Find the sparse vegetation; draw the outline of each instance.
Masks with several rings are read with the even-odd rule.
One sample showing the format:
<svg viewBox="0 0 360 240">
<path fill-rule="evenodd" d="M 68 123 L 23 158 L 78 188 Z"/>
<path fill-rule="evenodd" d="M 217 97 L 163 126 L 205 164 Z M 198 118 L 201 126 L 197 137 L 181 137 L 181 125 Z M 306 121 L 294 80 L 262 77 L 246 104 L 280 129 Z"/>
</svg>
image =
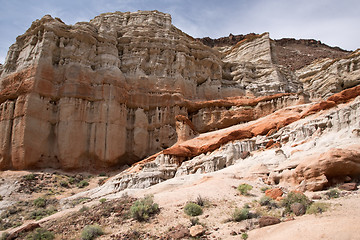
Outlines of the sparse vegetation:
<svg viewBox="0 0 360 240">
<path fill-rule="evenodd" d="M 79 212 L 85 212 L 89 210 L 89 207 L 85 206 L 82 206 L 79 210 Z"/>
<path fill-rule="evenodd" d="M 244 240 L 248 239 L 248 234 L 246 233 L 242 233 L 241 238 L 242 239 Z"/>
<path fill-rule="evenodd" d="M 316 202 L 312 204 L 311 204 L 307 210 L 306 213 L 309 214 L 317 214 L 321 213 L 320 214 L 324 212 L 328 209 L 330 204 L 328 203 L 320 202 Z"/>
<path fill-rule="evenodd" d="M 46 200 L 44 198 L 40 197 L 36 199 L 35 199 L 33 203 L 34 203 L 34 206 L 40 208 L 44 208 L 46 205 Z"/>
<path fill-rule="evenodd" d="M 103 235 L 104 233 L 102 229 L 99 225 L 87 225 L 83 230 L 81 234 L 81 240 L 91 240 L 95 239 L 99 236 Z"/>
<path fill-rule="evenodd" d="M 268 186 L 263 186 L 265 187 L 261 187 L 260 189 L 264 194 L 265 191 L 270 189 L 270 187 Z"/>
<path fill-rule="evenodd" d="M 55 238 L 54 234 L 51 232 L 45 229 L 41 228 L 38 228 L 36 229 L 25 238 L 28 240 L 51 240 Z"/>
<path fill-rule="evenodd" d="M 100 201 L 99 202 L 102 204 L 103 204 L 108 200 L 106 198 L 102 198 L 98 200 Z"/>
<path fill-rule="evenodd" d="M 203 207 L 205 204 L 206 200 L 200 195 L 197 196 L 199 197 L 197 197 L 195 202 L 193 202 L 200 206 Z"/>
<path fill-rule="evenodd" d="M 158 204 L 154 203 L 153 200 L 153 196 L 149 196 L 151 195 L 147 196 L 146 196 L 142 199 L 140 199 L 134 202 L 130 209 L 130 213 L 131 217 L 139 221 L 147 221 L 151 215 L 155 214 L 159 212 L 159 208 Z"/>
<path fill-rule="evenodd" d="M 203 212 L 202 207 L 195 203 L 191 202 L 190 202 L 186 204 L 184 208 L 184 211 L 187 215 L 192 216 L 197 216 L 202 214 Z"/>
<path fill-rule="evenodd" d="M 81 181 L 77 184 L 78 189 L 79 188 L 83 188 L 89 185 L 89 183 L 85 180 L 83 180 Z"/>
<path fill-rule="evenodd" d="M 270 197 L 266 196 L 264 196 L 260 198 L 259 203 L 262 206 L 276 207 L 277 205 L 275 201 Z"/>
<path fill-rule="evenodd" d="M 29 175 L 25 175 L 24 178 L 25 180 L 30 181 L 35 179 L 36 178 L 35 174 L 27 174 Z"/>
<path fill-rule="evenodd" d="M 331 189 L 324 194 L 330 198 L 330 199 L 334 198 L 338 198 L 340 197 L 340 193 L 338 189 L 334 188 Z"/>
<path fill-rule="evenodd" d="M 27 219 L 32 219 L 39 220 L 47 216 L 49 216 L 57 212 L 57 209 L 53 207 L 50 207 L 46 209 L 39 209 L 31 212 L 27 217 Z"/>
<path fill-rule="evenodd" d="M 199 225 L 200 223 L 199 218 L 197 217 L 193 218 L 190 218 L 191 227 L 192 226 Z"/>
<path fill-rule="evenodd" d="M 69 185 L 67 181 L 64 180 L 60 182 L 60 186 L 62 187 L 66 187 L 65 188 L 69 187 Z"/>
<path fill-rule="evenodd" d="M 294 203 L 300 203 L 305 206 L 306 209 L 310 204 L 311 202 L 303 193 L 295 192 L 291 192 L 282 200 L 282 204 L 285 208 L 285 212 L 291 212 L 291 205 Z"/>
<path fill-rule="evenodd" d="M 236 208 L 233 213 L 231 219 L 232 221 L 239 222 L 243 220 L 249 219 L 250 217 L 250 213 L 248 208 L 244 208 L 240 209 Z"/>
<path fill-rule="evenodd" d="M 249 195 L 249 191 L 252 190 L 253 187 L 251 185 L 247 184 L 243 183 L 245 184 L 240 184 L 237 188 L 238 192 L 239 190 L 241 194 L 244 195 Z"/>
<path fill-rule="evenodd" d="M 10 234 L 7 232 L 3 232 L 1 236 L 0 235 L 0 240 L 6 240 Z"/>
</svg>

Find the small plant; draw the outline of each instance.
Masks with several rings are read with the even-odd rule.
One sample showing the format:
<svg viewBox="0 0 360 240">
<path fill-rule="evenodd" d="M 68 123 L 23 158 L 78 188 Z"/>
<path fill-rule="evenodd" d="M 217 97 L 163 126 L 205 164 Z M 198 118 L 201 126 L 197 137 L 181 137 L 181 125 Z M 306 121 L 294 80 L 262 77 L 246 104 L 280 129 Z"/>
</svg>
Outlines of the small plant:
<svg viewBox="0 0 360 240">
<path fill-rule="evenodd" d="M 36 176 L 34 175 L 36 174 L 27 174 L 29 175 L 25 175 L 24 178 L 25 180 L 29 181 L 34 180 Z"/>
<path fill-rule="evenodd" d="M 63 187 L 68 188 L 66 187 L 70 187 L 69 186 L 68 182 L 63 180 L 63 181 L 60 182 L 60 186 Z"/>
<path fill-rule="evenodd" d="M 260 198 L 259 203 L 262 206 L 271 206 L 276 205 L 276 204 L 272 198 L 267 196 L 264 196 Z"/>
<path fill-rule="evenodd" d="M 244 195 L 249 195 L 249 191 L 253 188 L 251 185 L 247 184 L 240 184 L 237 188 L 238 192 L 239 190 L 241 194 Z"/>
<path fill-rule="evenodd" d="M 246 233 L 242 233 L 241 238 L 242 239 L 244 240 L 248 239 L 248 234 Z"/>
<path fill-rule="evenodd" d="M 195 203 L 190 202 L 186 204 L 184 208 L 184 211 L 187 215 L 192 216 L 197 216 L 202 214 L 203 212 L 202 207 Z"/>
<path fill-rule="evenodd" d="M 103 204 L 108 200 L 106 198 L 102 198 L 98 201 L 102 204 Z"/>
<path fill-rule="evenodd" d="M 51 240 L 55 238 L 54 234 L 51 232 L 45 229 L 41 228 L 38 228 L 36 229 L 25 238 L 28 240 Z"/>
<path fill-rule="evenodd" d="M 329 204 L 327 203 L 320 202 L 316 202 L 312 204 L 311 204 L 309 208 L 307 209 L 306 213 L 309 214 L 317 214 L 325 212 L 329 207 Z"/>
<path fill-rule="evenodd" d="M 147 221 L 151 215 L 155 214 L 159 212 L 159 208 L 158 204 L 154 203 L 153 200 L 153 196 L 146 196 L 142 199 L 140 199 L 134 202 L 135 203 L 131 206 L 130 211 L 131 217 L 139 221 Z"/>
<path fill-rule="evenodd" d="M 200 223 L 199 218 L 197 217 L 193 218 L 190 218 L 191 227 L 192 226 L 199 225 Z"/>
<path fill-rule="evenodd" d="M 74 184 L 75 182 L 75 178 L 71 177 L 68 179 L 69 184 Z"/>
<path fill-rule="evenodd" d="M 39 208 L 44 208 L 46 205 L 46 200 L 44 198 L 40 197 L 36 199 L 35 199 L 33 203 L 35 204 L 33 205 Z"/>
<path fill-rule="evenodd" d="M 260 189 L 264 194 L 265 191 L 270 189 L 270 187 L 266 186 L 262 187 Z"/>
<path fill-rule="evenodd" d="M 300 203 L 305 206 L 306 209 L 310 204 L 311 202 L 303 193 L 295 192 L 291 192 L 282 200 L 282 204 L 285 208 L 285 212 L 291 212 L 291 205 L 294 203 Z"/>
<path fill-rule="evenodd" d="M 244 208 L 240 209 L 236 208 L 233 213 L 232 216 L 232 221 L 239 222 L 243 220 L 249 219 L 250 217 L 250 213 L 248 208 Z"/>
<path fill-rule="evenodd" d="M 79 210 L 79 212 L 85 212 L 89 210 L 89 207 L 85 206 L 82 206 Z"/>
<path fill-rule="evenodd" d="M 89 183 L 85 180 L 83 180 L 81 181 L 77 184 L 78 189 L 79 188 L 83 188 L 89 185 Z"/>
<path fill-rule="evenodd" d="M 101 177 L 105 177 L 106 175 L 106 173 L 104 172 L 102 172 L 98 175 Z"/>
<path fill-rule="evenodd" d="M 331 189 L 324 194 L 327 195 L 330 199 L 334 198 L 338 198 L 340 197 L 340 193 L 338 189 L 332 188 L 334 189 Z"/>
<path fill-rule="evenodd" d="M 81 234 L 81 240 L 91 240 L 97 238 L 99 236 L 103 235 L 104 233 L 102 229 L 99 225 L 87 225 L 83 230 Z"/>
<path fill-rule="evenodd" d="M 49 216 L 57 212 L 57 209 L 53 207 L 51 207 L 47 209 L 39 209 L 32 212 L 28 215 L 26 219 L 32 219 L 39 220 L 47 216 Z"/>
<path fill-rule="evenodd" d="M 202 195 L 198 195 L 198 197 L 197 197 L 195 202 L 193 202 L 202 207 L 205 205 L 205 201 L 207 201 L 202 197 L 200 196 Z"/>
<path fill-rule="evenodd" d="M 3 232 L 1 236 L 0 235 L 0 240 L 6 240 L 9 236 L 10 234 L 7 232 Z"/>
</svg>

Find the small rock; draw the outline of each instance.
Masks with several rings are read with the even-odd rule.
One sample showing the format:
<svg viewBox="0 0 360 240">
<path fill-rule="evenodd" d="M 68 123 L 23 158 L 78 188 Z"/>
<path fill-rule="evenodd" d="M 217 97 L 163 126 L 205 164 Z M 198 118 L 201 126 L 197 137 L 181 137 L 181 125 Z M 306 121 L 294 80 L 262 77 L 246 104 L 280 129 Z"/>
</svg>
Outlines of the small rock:
<svg viewBox="0 0 360 240">
<path fill-rule="evenodd" d="M 339 186 L 339 189 L 348 191 L 352 191 L 357 190 L 357 184 L 355 183 L 344 183 L 346 184 L 341 184 L 343 185 Z"/>
<path fill-rule="evenodd" d="M 314 200 L 319 200 L 323 198 L 319 195 L 316 194 L 312 196 L 313 201 Z"/>
<path fill-rule="evenodd" d="M 201 225 L 194 225 L 196 226 L 192 226 L 190 229 L 190 235 L 193 237 L 195 237 L 203 235 L 205 232 L 205 228 Z"/>
<path fill-rule="evenodd" d="M 276 199 L 279 197 L 281 197 L 283 195 L 283 191 L 279 188 L 275 188 L 273 189 L 269 189 L 265 191 L 265 195 L 275 200 Z"/>
<path fill-rule="evenodd" d="M 295 215 L 297 216 L 304 215 L 306 211 L 306 209 L 304 205 L 300 203 L 295 203 L 291 204 L 290 208 Z"/>
<path fill-rule="evenodd" d="M 231 231 L 230 235 L 234 236 L 238 234 L 234 231 Z"/>
<path fill-rule="evenodd" d="M 259 219 L 259 226 L 262 227 L 263 227 L 276 224 L 280 223 L 280 219 L 276 218 L 277 217 L 264 216 Z"/>
<path fill-rule="evenodd" d="M 240 158 L 243 159 L 248 158 L 246 157 L 250 156 L 250 152 L 246 151 L 245 151 L 240 154 Z"/>
</svg>

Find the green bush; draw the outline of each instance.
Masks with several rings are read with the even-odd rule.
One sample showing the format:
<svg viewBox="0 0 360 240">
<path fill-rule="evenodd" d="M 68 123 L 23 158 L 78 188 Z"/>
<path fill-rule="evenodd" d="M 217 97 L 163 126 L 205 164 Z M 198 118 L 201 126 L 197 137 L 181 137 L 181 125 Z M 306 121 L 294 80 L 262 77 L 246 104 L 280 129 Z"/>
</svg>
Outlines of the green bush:
<svg viewBox="0 0 360 240">
<path fill-rule="evenodd" d="M 247 184 L 240 184 L 237 188 L 238 192 L 239 190 L 241 194 L 243 195 L 247 195 L 250 193 L 248 193 L 253 187 L 251 185 Z"/>
<path fill-rule="evenodd" d="M 291 212 L 291 208 L 290 208 L 293 203 L 300 203 L 304 205 L 307 209 L 311 202 L 303 193 L 294 192 L 290 192 L 282 201 L 282 204 L 285 208 L 285 212 Z"/>
<path fill-rule="evenodd" d="M 25 175 L 24 178 L 25 180 L 29 181 L 34 180 L 36 176 L 34 175 L 36 174 L 27 174 L 29 175 Z"/>
<path fill-rule="evenodd" d="M 39 208 L 44 208 L 46 205 L 46 200 L 44 198 L 40 197 L 36 199 L 35 199 L 33 203 L 35 204 L 33 205 Z"/>
<path fill-rule="evenodd" d="M 28 240 L 51 240 L 55 238 L 54 234 L 52 232 L 45 230 L 47 229 L 40 228 L 38 228 L 36 229 L 25 238 Z"/>
<path fill-rule="evenodd" d="M 63 180 L 63 181 L 60 182 L 60 186 L 63 187 L 68 188 L 66 187 L 70 187 L 69 186 L 68 182 Z"/>
<path fill-rule="evenodd" d="M 259 189 L 263 192 L 265 192 L 265 191 L 270 189 L 270 187 L 266 186 L 262 187 Z"/>
<path fill-rule="evenodd" d="M 244 240 L 248 239 L 248 234 L 246 233 L 242 233 L 241 238 Z"/>
<path fill-rule="evenodd" d="M 250 218 L 250 213 L 248 208 L 244 208 L 240 209 L 236 208 L 232 215 L 232 220 L 236 222 L 241 222 L 239 221 L 245 220 Z"/>
<path fill-rule="evenodd" d="M 48 209 L 39 209 L 32 212 L 27 216 L 27 219 L 32 219 L 39 220 L 47 216 L 49 216 L 57 212 L 57 209 L 53 207 L 49 207 Z"/>
<path fill-rule="evenodd" d="M 1 236 L 0 235 L 0 240 L 6 240 L 9 236 L 10 234 L 7 232 L 3 232 Z"/>
<path fill-rule="evenodd" d="M 259 203 L 262 206 L 273 206 L 275 205 L 276 207 L 276 204 L 272 198 L 267 196 L 264 196 L 260 198 Z"/>
<path fill-rule="evenodd" d="M 332 188 L 334 189 L 331 189 L 324 194 L 327 195 L 330 199 L 333 198 L 338 198 L 340 197 L 340 193 L 338 189 Z"/>
<path fill-rule="evenodd" d="M 89 183 L 85 180 L 83 180 L 81 181 L 77 184 L 78 189 L 79 188 L 83 188 L 89 185 Z"/>
<path fill-rule="evenodd" d="M 190 202 L 186 204 L 184 208 L 184 211 L 187 215 L 192 216 L 197 216 L 202 214 L 203 212 L 202 208 L 198 204 Z"/>
<path fill-rule="evenodd" d="M 75 182 L 75 178 L 71 177 L 68 179 L 69 184 L 74 184 Z"/>
<path fill-rule="evenodd" d="M 79 212 L 85 212 L 89 210 L 89 207 L 85 206 L 82 206 L 79 210 Z"/>
<path fill-rule="evenodd" d="M 102 198 L 98 201 L 102 204 L 104 204 L 105 203 L 107 199 L 106 198 Z"/>
<path fill-rule="evenodd" d="M 329 204 L 327 203 L 320 202 L 316 202 L 312 204 L 311 204 L 307 210 L 306 213 L 309 214 L 316 214 L 325 212 L 329 207 Z"/>
<path fill-rule="evenodd" d="M 154 203 L 153 200 L 153 196 L 146 196 L 142 199 L 140 199 L 134 202 L 130 209 L 130 213 L 131 217 L 139 221 L 147 221 L 151 215 L 155 214 L 159 212 L 159 208 L 158 204 Z"/>
<path fill-rule="evenodd" d="M 104 233 L 102 229 L 99 225 L 87 225 L 83 230 L 81 234 L 81 240 L 91 240 L 97 238 L 99 236 L 103 235 Z"/>
</svg>

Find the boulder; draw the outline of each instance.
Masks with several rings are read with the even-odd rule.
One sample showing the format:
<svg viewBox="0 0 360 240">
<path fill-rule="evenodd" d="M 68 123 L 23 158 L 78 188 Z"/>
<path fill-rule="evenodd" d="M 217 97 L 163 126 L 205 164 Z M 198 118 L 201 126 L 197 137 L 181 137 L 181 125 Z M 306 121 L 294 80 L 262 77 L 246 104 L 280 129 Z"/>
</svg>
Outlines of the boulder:
<svg viewBox="0 0 360 240">
<path fill-rule="evenodd" d="M 294 203 L 290 205 L 290 208 L 293 213 L 297 216 L 304 215 L 306 212 L 306 208 L 303 204 L 299 203 Z"/>
<path fill-rule="evenodd" d="M 339 189 L 349 191 L 353 191 L 357 190 L 357 184 L 355 183 L 345 183 L 341 185 L 340 184 Z"/>
<path fill-rule="evenodd" d="M 268 216 L 262 216 L 259 220 L 259 226 L 262 227 L 263 227 L 271 225 L 277 224 L 281 222 L 279 218 Z"/>
<path fill-rule="evenodd" d="M 196 237 L 200 236 L 204 234 L 206 230 L 202 225 L 194 225 L 196 226 L 192 226 L 190 229 L 190 234 L 192 237 Z"/>
</svg>

